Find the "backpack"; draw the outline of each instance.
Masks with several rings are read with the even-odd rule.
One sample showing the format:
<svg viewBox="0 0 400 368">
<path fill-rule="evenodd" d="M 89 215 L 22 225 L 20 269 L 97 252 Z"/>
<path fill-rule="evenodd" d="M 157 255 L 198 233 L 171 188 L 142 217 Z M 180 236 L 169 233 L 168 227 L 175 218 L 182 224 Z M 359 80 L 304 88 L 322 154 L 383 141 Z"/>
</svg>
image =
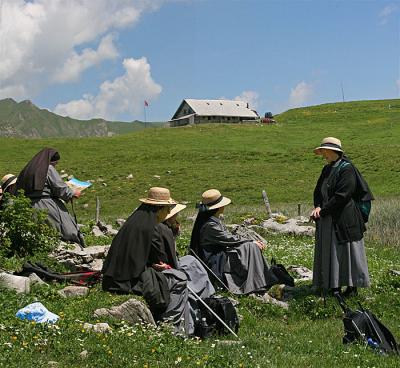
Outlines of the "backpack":
<svg viewBox="0 0 400 368">
<path fill-rule="evenodd" d="M 284 284 L 288 286 L 294 287 L 295 286 L 294 282 L 294 278 L 289 274 L 285 267 L 281 264 L 277 264 L 275 259 L 273 258 L 272 257 L 270 267 L 268 271 L 268 276 L 269 276 L 267 288 L 268 289 L 274 285 L 279 284 Z"/>
<path fill-rule="evenodd" d="M 344 325 L 345 334 L 343 338 L 343 343 L 346 344 L 359 340 L 363 341 L 367 345 L 374 349 L 380 353 L 395 353 L 399 354 L 400 350 L 394 337 L 390 330 L 371 312 L 363 308 L 359 302 L 360 309 L 354 311 L 349 308 L 340 294 L 337 294 L 336 297 L 344 313 L 343 323 Z"/>
<path fill-rule="evenodd" d="M 239 319 L 235 308 L 230 299 L 226 297 L 217 297 L 213 296 L 203 300 L 236 334 L 239 328 Z M 195 335 L 204 338 L 208 337 L 215 333 L 219 335 L 228 334 L 229 332 L 222 324 L 205 306 L 199 303 L 200 315 L 202 317 L 197 319 L 195 325 Z"/>
<path fill-rule="evenodd" d="M 367 183 L 360 172 L 353 164 L 344 158 L 338 165 L 336 175 L 338 175 L 341 169 L 350 165 L 352 165 L 355 171 L 357 183 L 357 186 L 353 198 L 357 207 L 359 209 L 363 219 L 364 223 L 368 222 L 371 209 L 372 205 L 372 201 L 374 198 L 371 192 Z"/>
</svg>

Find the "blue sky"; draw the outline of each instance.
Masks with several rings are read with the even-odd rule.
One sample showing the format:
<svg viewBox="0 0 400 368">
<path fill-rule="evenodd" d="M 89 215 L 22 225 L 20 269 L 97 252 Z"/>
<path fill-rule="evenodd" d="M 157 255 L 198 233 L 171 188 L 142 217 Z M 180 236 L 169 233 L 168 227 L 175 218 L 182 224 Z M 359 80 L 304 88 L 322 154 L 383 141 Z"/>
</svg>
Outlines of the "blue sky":
<svg viewBox="0 0 400 368">
<path fill-rule="evenodd" d="M 212 0 L 64 0 L 0 0 L 0 98 L 30 99 L 40 107 L 79 118 L 100 117 L 117 120 L 142 120 L 144 100 L 148 101 L 147 120 L 169 120 L 183 98 L 215 99 L 222 98 L 247 100 L 261 115 L 266 111 L 281 112 L 292 107 L 312 105 L 342 100 L 341 83 L 343 87 L 345 100 L 400 98 L 400 1 L 318 1 Z"/>
</svg>

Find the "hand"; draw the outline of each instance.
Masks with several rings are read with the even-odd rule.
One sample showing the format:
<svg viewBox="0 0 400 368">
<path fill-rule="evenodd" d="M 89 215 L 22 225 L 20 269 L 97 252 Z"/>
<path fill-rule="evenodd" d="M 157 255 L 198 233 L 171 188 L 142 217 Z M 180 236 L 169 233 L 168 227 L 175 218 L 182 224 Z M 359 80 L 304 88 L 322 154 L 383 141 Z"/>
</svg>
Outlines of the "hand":
<svg viewBox="0 0 400 368">
<path fill-rule="evenodd" d="M 165 263 L 161 261 L 157 264 L 153 264 L 152 267 L 154 269 L 157 271 L 161 272 L 162 271 L 169 269 L 171 269 L 171 266 L 170 265 Z"/>
<path fill-rule="evenodd" d="M 255 241 L 256 245 L 258 246 L 261 251 L 265 249 L 266 249 L 267 245 L 260 241 Z"/>
<path fill-rule="evenodd" d="M 315 220 L 320 218 L 320 214 L 321 208 L 319 207 L 317 207 L 311 212 L 310 217 L 311 219 L 315 221 Z"/>
<path fill-rule="evenodd" d="M 81 191 L 79 190 L 75 190 L 73 196 L 75 198 L 79 198 L 81 195 Z"/>
</svg>

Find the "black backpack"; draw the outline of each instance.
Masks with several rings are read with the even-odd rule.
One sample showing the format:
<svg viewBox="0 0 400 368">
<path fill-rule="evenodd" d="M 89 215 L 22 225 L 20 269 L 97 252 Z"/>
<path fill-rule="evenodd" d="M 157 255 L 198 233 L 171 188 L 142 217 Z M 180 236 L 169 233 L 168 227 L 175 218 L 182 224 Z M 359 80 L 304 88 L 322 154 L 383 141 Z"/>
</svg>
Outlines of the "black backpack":
<svg viewBox="0 0 400 368">
<path fill-rule="evenodd" d="M 216 315 L 217 314 L 236 334 L 239 328 L 239 319 L 235 308 L 230 299 L 226 297 L 210 297 L 203 300 L 213 311 Z M 196 321 L 195 328 L 195 335 L 204 338 L 208 337 L 215 333 L 221 335 L 230 333 L 223 325 L 202 303 L 198 303 L 200 310 L 200 318 Z"/>
<path fill-rule="evenodd" d="M 347 344 L 358 340 L 373 348 L 380 353 L 400 353 L 396 340 L 390 330 L 371 312 L 363 308 L 359 302 L 360 309 L 354 311 L 350 309 L 341 296 L 337 293 L 336 297 L 344 313 L 343 323 L 344 325 L 345 334 L 343 338 L 343 343 Z"/>
<path fill-rule="evenodd" d="M 293 278 L 282 264 L 278 264 L 274 258 L 272 258 L 270 267 L 268 271 L 268 278 L 267 283 L 268 281 L 267 289 L 268 289 L 274 285 L 279 284 L 284 284 L 288 286 L 294 287 L 295 286 Z"/>
</svg>

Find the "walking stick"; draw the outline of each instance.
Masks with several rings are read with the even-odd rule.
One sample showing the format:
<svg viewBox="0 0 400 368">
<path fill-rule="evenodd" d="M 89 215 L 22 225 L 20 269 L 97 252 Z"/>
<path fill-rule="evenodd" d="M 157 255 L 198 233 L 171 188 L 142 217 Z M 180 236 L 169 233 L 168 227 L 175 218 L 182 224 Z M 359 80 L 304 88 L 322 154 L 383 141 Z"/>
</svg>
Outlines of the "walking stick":
<svg viewBox="0 0 400 368">
<path fill-rule="evenodd" d="M 195 298 L 202 303 L 223 326 L 238 339 L 240 340 L 237 334 L 220 318 L 204 301 L 191 289 L 189 285 L 187 285 L 188 290 L 192 293 Z"/>
<path fill-rule="evenodd" d="M 190 248 L 189 251 L 194 255 L 196 259 L 200 261 L 201 264 L 205 267 L 207 271 L 213 275 L 228 292 L 232 295 L 234 294 L 229 290 L 229 289 L 227 285 L 214 273 L 200 257 L 195 253 L 193 249 Z"/>
</svg>

